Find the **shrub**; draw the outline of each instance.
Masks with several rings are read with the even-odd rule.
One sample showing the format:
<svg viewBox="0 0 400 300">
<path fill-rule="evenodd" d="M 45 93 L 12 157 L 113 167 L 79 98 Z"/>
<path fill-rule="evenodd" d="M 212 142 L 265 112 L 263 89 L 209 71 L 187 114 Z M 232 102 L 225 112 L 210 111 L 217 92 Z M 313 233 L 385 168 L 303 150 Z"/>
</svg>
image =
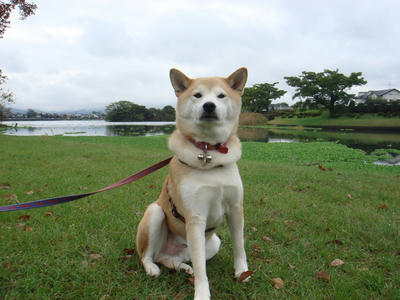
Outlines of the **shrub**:
<svg viewBox="0 0 400 300">
<path fill-rule="evenodd" d="M 239 119 L 239 124 L 242 125 L 263 125 L 267 123 L 267 119 L 263 114 L 250 112 L 242 112 Z"/>
</svg>

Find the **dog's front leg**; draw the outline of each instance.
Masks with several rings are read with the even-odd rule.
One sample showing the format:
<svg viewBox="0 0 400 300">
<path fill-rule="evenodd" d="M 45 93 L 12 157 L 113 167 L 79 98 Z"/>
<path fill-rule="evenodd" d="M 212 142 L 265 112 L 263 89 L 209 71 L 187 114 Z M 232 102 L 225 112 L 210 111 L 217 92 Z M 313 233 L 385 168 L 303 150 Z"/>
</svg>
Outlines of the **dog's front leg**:
<svg viewBox="0 0 400 300">
<path fill-rule="evenodd" d="M 195 297 L 193 298 L 196 300 L 206 300 L 210 299 L 210 294 L 208 280 L 206 272 L 206 264 L 205 241 L 205 235 L 206 221 L 201 218 L 194 217 L 187 221 L 186 226 L 187 240 L 194 272 Z"/>
<path fill-rule="evenodd" d="M 233 245 L 234 255 L 234 261 L 235 277 L 237 278 L 244 272 L 248 270 L 247 260 L 244 245 L 244 236 L 243 232 L 244 226 L 243 207 L 241 203 L 236 203 L 238 204 L 233 205 L 227 214 L 227 221 L 230 231 Z"/>
</svg>

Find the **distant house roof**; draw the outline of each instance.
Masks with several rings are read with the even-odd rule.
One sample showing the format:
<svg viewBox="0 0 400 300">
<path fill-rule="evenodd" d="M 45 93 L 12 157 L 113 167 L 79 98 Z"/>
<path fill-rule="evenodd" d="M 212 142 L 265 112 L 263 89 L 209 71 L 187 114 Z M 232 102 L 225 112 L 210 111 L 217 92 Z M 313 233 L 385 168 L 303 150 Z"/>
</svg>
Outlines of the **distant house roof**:
<svg viewBox="0 0 400 300">
<path fill-rule="evenodd" d="M 400 91 L 396 89 L 388 89 L 384 90 L 370 91 L 372 92 L 376 95 L 378 96 L 382 96 L 392 91 L 396 91 L 400 93 Z"/>
<path fill-rule="evenodd" d="M 367 92 L 360 92 L 358 96 L 356 97 L 359 99 L 366 99 L 370 96 L 374 94 L 378 97 L 381 97 L 388 93 L 392 92 L 393 91 L 397 91 L 399 94 L 400 92 L 398 89 L 386 89 L 384 90 L 371 90 Z"/>
</svg>

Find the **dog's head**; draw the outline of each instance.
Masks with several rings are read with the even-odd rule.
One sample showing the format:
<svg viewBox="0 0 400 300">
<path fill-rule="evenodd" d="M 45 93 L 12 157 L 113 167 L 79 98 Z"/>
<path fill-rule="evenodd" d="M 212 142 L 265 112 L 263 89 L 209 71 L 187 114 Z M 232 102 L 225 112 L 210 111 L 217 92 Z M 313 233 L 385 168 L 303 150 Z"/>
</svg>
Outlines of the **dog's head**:
<svg viewBox="0 0 400 300">
<path fill-rule="evenodd" d="M 192 79 L 188 77 L 180 71 L 176 69 L 170 69 L 170 79 L 178 100 L 176 112 L 176 126 L 185 135 L 195 139 L 212 143 L 218 143 L 223 142 L 236 133 L 241 107 L 241 98 L 247 79 L 247 68 L 241 68 L 236 71 L 226 78 L 218 77 L 211 77 Z"/>
</svg>

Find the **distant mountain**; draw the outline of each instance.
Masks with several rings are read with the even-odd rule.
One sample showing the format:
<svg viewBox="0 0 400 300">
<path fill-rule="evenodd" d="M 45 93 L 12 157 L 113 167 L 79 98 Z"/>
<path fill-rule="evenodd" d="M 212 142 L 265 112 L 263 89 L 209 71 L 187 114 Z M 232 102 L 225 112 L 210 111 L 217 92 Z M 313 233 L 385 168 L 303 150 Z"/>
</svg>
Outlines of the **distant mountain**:
<svg viewBox="0 0 400 300">
<path fill-rule="evenodd" d="M 11 108 L 11 112 L 15 114 L 17 113 L 24 114 L 28 111 L 27 110 L 21 109 L 19 109 Z"/>
</svg>

